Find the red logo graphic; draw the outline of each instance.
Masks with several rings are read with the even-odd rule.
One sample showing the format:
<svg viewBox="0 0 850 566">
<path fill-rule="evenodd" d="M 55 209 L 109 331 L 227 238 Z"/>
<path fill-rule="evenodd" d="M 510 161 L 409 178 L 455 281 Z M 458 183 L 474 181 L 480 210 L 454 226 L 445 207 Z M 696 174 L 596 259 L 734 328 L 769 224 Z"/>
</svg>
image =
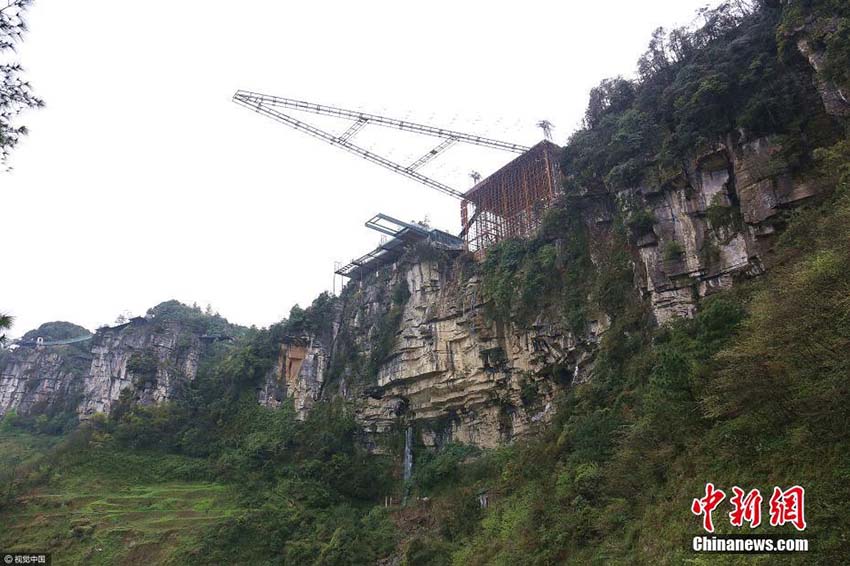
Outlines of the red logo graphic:
<svg viewBox="0 0 850 566">
<path fill-rule="evenodd" d="M 789 523 L 793 524 L 797 530 L 801 531 L 806 528 L 806 524 L 804 516 L 804 499 L 805 491 L 803 487 L 796 485 L 783 492 L 779 487 L 774 487 L 774 491 L 769 503 L 770 507 L 770 522 L 771 526 L 779 526 Z"/>
<path fill-rule="evenodd" d="M 800 532 L 807 528 L 804 514 L 805 498 L 805 491 L 803 487 L 796 485 L 783 491 L 779 486 L 775 487 L 769 502 L 770 526 L 780 526 L 790 523 Z M 735 527 L 742 527 L 745 522 L 749 523 L 749 528 L 757 528 L 761 523 L 761 506 L 763 499 L 758 489 L 753 489 L 748 492 L 735 485 L 732 489 L 734 495 L 729 500 L 733 510 L 728 513 L 731 525 Z M 693 500 L 691 508 L 692 513 L 698 516 L 703 515 L 703 527 L 707 532 L 714 533 L 714 527 L 712 513 L 725 498 L 726 494 L 721 489 L 716 489 L 713 483 L 707 483 L 704 497 Z"/>
<path fill-rule="evenodd" d="M 710 532 L 714 532 L 714 527 L 711 514 L 725 497 L 725 493 L 720 490 L 715 490 L 713 483 L 707 483 L 705 497 L 693 500 L 691 510 L 696 516 L 703 515 L 703 526 L 706 531 Z"/>
<path fill-rule="evenodd" d="M 758 489 L 753 489 L 744 497 L 744 490 L 736 486 L 732 488 L 734 495 L 730 501 L 734 508 L 729 514 L 731 524 L 740 528 L 745 520 L 750 524 L 750 528 L 756 528 L 761 522 L 761 504 L 763 499 Z"/>
</svg>

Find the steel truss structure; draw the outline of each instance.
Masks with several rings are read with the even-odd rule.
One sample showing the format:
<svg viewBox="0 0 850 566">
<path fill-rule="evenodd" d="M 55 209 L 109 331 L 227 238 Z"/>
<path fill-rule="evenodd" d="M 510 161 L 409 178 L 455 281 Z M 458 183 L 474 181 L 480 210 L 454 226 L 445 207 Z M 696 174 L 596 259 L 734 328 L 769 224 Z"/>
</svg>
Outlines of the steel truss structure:
<svg viewBox="0 0 850 566">
<path fill-rule="evenodd" d="M 374 250 L 342 267 L 338 268 L 334 273 L 352 279 L 362 279 L 364 275 L 372 272 L 399 259 L 410 244 L 425 242 L 436 248 L 453 251 L 460 251 L 464 249 L 464 241 L 460 238 L 446 232 L 421 225 L 402 221 L 380 212 L 366 222 L 365 226 L 390 237 L 389 239 Z"/>
<path fill-rule="evenodd" d="M 233 95 L 234 102 L 286 125 L 331 144 L 455 198 L 463 199 L 463 192 L 416 171 L 456 143 L 464 143 L 517 153 L 523 153 L 529 149 L 525 146 L 461 132 L 372 114 L 248 91 L 240 90 Z M 443 141 L 409 165 L 403 165 L 354 144 L 351 140 L 366 125 L 376 125 L 439 138 Z M 340 135 L 333 134 L 282 112 L 280 108 L 288 109 L 353 120 L 351 126 Z"/>
<path fill-rule="evenodd" d="M 234 102 L 297 130 L 326 142 L 461 201 L 462 230 L 460 234 L 469 250 L 477 253 L 506 238 L 528 236 L 539 225 L 543 210 L 549 206 L 556 192 L 558 146 L 545 140 L 530 148 L 521 145 L 461 132 L 368 113 L 243 90 L 239 90 L 233 96 Z M 464 192 L 421 173 L 419 169 L 459 142 L 515 153 L 522 154 L 492 175 L 479 182 L 476 174 L 476 184 L 470 191 Z M 352 140 L 365 126 L 374 125 L 435 137 L 441 140 L 434 148 L 408 165 L 401 164 L 357 145 Z M 366 225 L 392 237 L 389 243 L 337 270 L 337 274 L 349 277 L 362 273 L 364 266 L 382 262 L 389 257 L 397 257 L 398 249 L 404 241 L 424 239 L 422 227 L 402 222 L 380 214 Z M 292 116 L 282 110 L 291 110 L 352 120 L 350 126 L 340 134 L 331 133 Z M 385 231 L 370 223 L 376 220 L 394 223 L 395 229 Z"/>
</svg>

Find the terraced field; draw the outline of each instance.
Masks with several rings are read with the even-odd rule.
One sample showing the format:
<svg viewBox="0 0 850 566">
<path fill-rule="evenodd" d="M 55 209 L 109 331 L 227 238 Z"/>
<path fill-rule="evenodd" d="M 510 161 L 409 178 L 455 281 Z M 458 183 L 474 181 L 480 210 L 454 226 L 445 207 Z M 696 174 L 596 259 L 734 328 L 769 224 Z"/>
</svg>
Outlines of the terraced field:
<svg viewBox="0 0 850 566">
<path fill-rule="evenodd" d="M 161 481 L 137 482 L 138 473 L 129 474 L 126 480 L 116 476 L 116 470 L 124 467 L 119 463 L 114 463 L 99 473 L 95 464 L 59 473 L 44 485 L 16 498 L 0 515 L 0 549 L 7 551 L 32 552 L 52 552 L 54 564 L 166 564 L 180 557 L 190 556 L 200 537 L 207 528 L 232 516 L 240 511 L 228 487 L 217 483 L 184 481 Z"/>
</svg>

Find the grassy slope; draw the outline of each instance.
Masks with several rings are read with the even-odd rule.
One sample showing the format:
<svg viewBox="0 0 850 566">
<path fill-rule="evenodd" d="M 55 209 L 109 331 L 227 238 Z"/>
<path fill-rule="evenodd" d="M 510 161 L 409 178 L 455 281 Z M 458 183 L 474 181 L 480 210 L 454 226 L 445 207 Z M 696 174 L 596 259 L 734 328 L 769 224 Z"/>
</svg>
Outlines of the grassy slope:
<svg viewBox="0 0 850 566">
<path fill-rule="evenodd" d="M 615 325 L 603 341 L 594 380 L 570 390 L 554 423 L 536 439 L 484 455 L 473 463 L 464 463 L 464 452 L 455 448 L 434 459 L 420 459 L 414 477 L 418 493 L 430 499 L 398 515 L 401 531 L 414 532 L 402 546 L 408 564 L 680 564 L 847 563 L 850 523 L 844 510 L 850 495 L 850 437 L 847 430 L 850 354 L 850 144 L 841 143 L 825 155 L 826 165 L 844 176 L 835 194 L 823 204 L 794 214 L 779 250 L 782 264 L 766 276 L 708 301 L 695 321 L 681 321 L 669 328 L 648 332 L 641 323 Z M 728 555 L 700 556 L 689 551 L 690 538 L 701 533 L 699 519 L 690 513 L 691 499 L 701 496 L 709 480 L 727 492 L 727 499 L 714 514 L 719 533 L 735 533 L 725 516 L 732 487 L 759 488 L 763 496 L 763 524 L 752 533 L 809 537 L 813 551 L 805 555 Z M 770 527 L 767 501 L 774 485 L 787 487 L 796 484 L 806 487 L 808 528 L 803 536 L 790 527 Z M 487 491 L 491 503 L 485 511 L 479 508 L 478 495 Z"/>
<path fill-rule="evenodd" d="M 0 431 L 0 469 L 7 470 L 14 466 L 20 466 L 40 456 L 59 441 L 59 437 L 29 434 L 17 431 Z"/>
<path fill-rule="evenodd" d="M 203 532 L 241 511 L 229 487 L 216 482 L 175 480 L 183 470 L 194 469 L 195 462 L 188 458 L 149 453 L 123 453 L 109 450 L 98 456 L 96 450 L 89 452 L 87 458 L 51 472 L 51 476 L 17 498 L 0 511 L 0 549 L 23 551 L 47 551 L 53 553 L 54 564 L 145 564 L 175 561 L 196 548 Z M 2 449 L 27 454 L 31 463 L 44 454 L 57 439 L 15 432 L 2 434 Z M 31 473 L 38 474 L 36 465 Z"/>
</svg>

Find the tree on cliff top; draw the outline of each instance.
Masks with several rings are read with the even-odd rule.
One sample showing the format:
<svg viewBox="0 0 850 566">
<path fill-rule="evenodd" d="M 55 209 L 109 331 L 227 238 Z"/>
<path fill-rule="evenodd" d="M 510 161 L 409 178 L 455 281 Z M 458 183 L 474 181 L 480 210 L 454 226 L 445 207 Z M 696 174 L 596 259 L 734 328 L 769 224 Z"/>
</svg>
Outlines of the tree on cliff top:
<svg viewBox="0 0 850 566">
<path fill-rule="evenodd" d="M 13 120 L 21 111 L 27 108 L 43 107 L 43 101 L 33 94 L 30 84 L 23 77 L 22 68 L 18 62 L 9 62 L 5 56 L 0 67 L 0 157 L 4 162 L 21 137 L 27 133 L 26 127 L 14 125 Z M 6 0 L 6 5 L 0 9 L 0 53 L 4 54 L 14 50 L 16 44 L 27 30 L 24 15 L 32 0 Z"/>
<path fill-rule="evenodd" d="M 91 334 L 89 330 L 81 326 L 65 321 L 53 321 L 42 324 L 38 328 L 28 331 L 21 337 L 22 341 L 35 341 L 39 336 L 46 341 L 57 341 L 77 338 Z"/>
<path fill-rule="evenodd" d="M 5 331 L 11 328 L 13 321 L 13 317 L 10 315 L 4 313 L 0 313 L 0 344 L 4 343 L 6 339 Z"/>
</svg>

